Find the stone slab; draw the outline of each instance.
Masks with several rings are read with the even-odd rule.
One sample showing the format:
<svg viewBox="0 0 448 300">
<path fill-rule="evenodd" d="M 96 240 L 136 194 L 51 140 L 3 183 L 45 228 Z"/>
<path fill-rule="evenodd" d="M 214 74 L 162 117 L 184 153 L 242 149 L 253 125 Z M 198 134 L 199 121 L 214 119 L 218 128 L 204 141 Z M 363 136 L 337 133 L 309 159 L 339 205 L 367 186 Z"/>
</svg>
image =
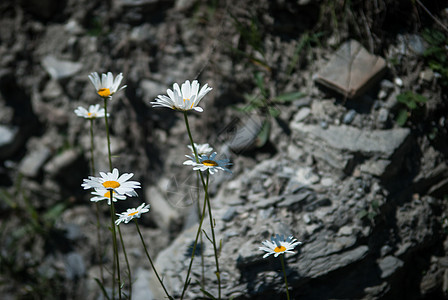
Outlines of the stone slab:
<svg viewBox="0 0 448 300">
<path fill-rule="evenodd" d="M 410 134 L 410 130 L 407 128 L 398 128 L 387 130 L 375 130 L 367 131 L 355 127 L 344 125 L 338 126 L 330 125 L 327 129 L 323 129 L 321 126 L 315 125 L 308 125 L 298 123 L 300 124 L 293 124 L 292 129 L 301 135 L 322 140 L 331 147 L 338 150 L 346 150 L 352 152 L 360 152 L 366 154 L 372 154 L 377 153 L 386 158 L 390 157 L 399 148 L 403 145 Z"/>
<path fill-rule="evenodd" d="M 21 162 L 19 166 L 19 171 L 24 175 L 30 177 L 36 177 L 44 164 L 51 156 L 51 150 L 44 146 L 40 146 L 35 150 L 28 153 Z"/>
<path fill-rule="evenodd" d="M 349 40 L 341 46 L 333 55 L 325 66 L 320 70 L 315 79 L 316 83 L 328 88 L 339 93 L 348 98 L 355 98 L 361 95 L 370 87 L 379 80 L 386 70 L 386 62 L 382 57 L 376 56 L 370 53 L 358 42 L 354 40 Z"/>
</svg>

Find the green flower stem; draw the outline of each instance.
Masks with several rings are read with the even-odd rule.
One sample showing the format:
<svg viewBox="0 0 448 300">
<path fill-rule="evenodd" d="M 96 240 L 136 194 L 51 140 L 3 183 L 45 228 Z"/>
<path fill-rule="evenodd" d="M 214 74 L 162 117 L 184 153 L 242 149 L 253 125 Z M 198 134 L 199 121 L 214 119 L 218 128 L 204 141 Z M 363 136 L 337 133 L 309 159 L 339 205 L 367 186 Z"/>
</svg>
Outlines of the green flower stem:
<svg viewBox="0 0 448 300">
<path fill-rule="evenodd" d="M 110 144 L 110 137 L 108 121 L 107 104 L 108 98 L 104 98 L 104 102 L 105 118 L 106 133 L 107 137 L 107 141 L 108 155 L 110 172 L 112 172 L 112 162 Z"/>
<path fill-rule="evenodd" d="M 286 290 L 287 300 L 290 300 L 289 292 L 288 287 L 286 272 L 285 268 L 284 257 L 283 259 L 284 254 L 280 254 L 280 258 L 283 272 L 284 276 Z"/>
<path fill-rule="evenodd" d="M 214 250 L 215 261 L 216 267 L 216 274 L 218 282 L 218 299 L 221 299 L 221 288 L 220 271 L 219 266 L 218 253 L 216 245 L 216 241 L 215 237 L 213 220 L 211 206 L 209 196 L 208 198 L 208 194 L 205 200 L 206 200 L 208 208 L 210 224 L 212 235 L 212 239 Z M 207 185 L 208 183 L 209 177 L 209 173 L 207 170 Z"/>
<path fill-rule="evenodd" d="M 182 300 L 183 298 L 189 283 L 189 278 L 194 258 L 198 240 L 199 235 L 202 233 L 201 229 L 205 217 L 205 213 L 207 201 L 204 198 L 204 203 L 198 229 L 193 247 L 192 253 L 189 266 L 182 293 L 180 299 Z M 208 197 L 208 180 L 207 182 L 204 189 L 205 193 L 205 197 Z M 200 170 L 196 172 L 200 173 Z M 202 173 L 201 176 L 202 178 Z"/>
<path fill-rule="evenodd" d="M 113 293 L 114 295 L 115 281 L 115 271 L 117 271 L 118 286 L 119 292 L 119 299 L 121 300 L 121 283 L 120 268 L 118 250 L 116 233 L 115 220 L 115 209 L 113 201 L 113 190 L 110 193 L 110 199 L 111 203 L 110 207 L 111 219 L 111 226 L 113 238 L 114 255 L 113 274 Z M 109 165 L 110 172 L 112 172 L 112 158 L 110 146 L 110 137 L 108 120 L 107 105 L 109 98 L 104 98 L 105 121 L 107 140 L 108 155 Z M 129 269 L 129 264 L 128 267 Z"/>
<path fill-rule="evenodd" d="M 113 277 L 112 288 L 113 286 L 112 293 L 112 298 L 114 298 L 115 288 L 115 272 L 117 271 L 118 286 L 119 294 L 119 299 L 121 300 L 121 281 L 120 270 L 119 261 L 118 250 L 116 234 L 115 220 L 114 215 L 115 217 L 115 211 L 113 199 L 113 191 L 114 190 L 110 189 L 110 200 L 111 204 L 110 205 L 111 223 L 111 227 L 113 238 L 114 259 L 113 262 Z"/>
<path fill-rule="evenodd" d="M 91 164 L 91 168 L 92 176 L 96 175 L 95 174 L 94 156 L 94 142 L 93 125 L 94 127 L 93 119 L 90 119 L 90 138 L 91 148 L 90 146 L 91 158 L 90 160 Z"/>
<path fill-rule="evenodd" d="M 139 227 L 137 220 L 134 217 L 134 221 L 136 225 L 137 230 L 141 240 L 147 257 L 155 274 L 161 285 L 169 300 L 173 299 L 169 294 L 158 273 L 149 254 L 147 247 L 145 243 Z"/>
<path fill-rule="evenodd" d="M 211 208 L 209 200 L 208 190 L 209 172 L 207 172 L 207 183 L 205 183 L 202 172 L 198 171 L 204 188 L 205 194 L 204 209 L 208 202 L 210 223 L 213 239 L 212 238 L 214 248 L 215 262 L 217 270 L 216 274 L 218 281 L 218 290 L 219 300 L 221 299 L 221 287 L 219 266 L 218 259 L 216 244 L 214 232 L 213 220 L 211 212 Z M 187 112 L 184 112 L 184 118 L 188 134 L 192 148 L 194 152 L 197 164 L 199 163 L 199 159 L 198 155 L 197 150 L 194 145 L 194 143 L 191 132 L 188 120 Z M 190 270 L 191 270 L 191 265 L 194 258 L 194 251 L 191 259 L 190 265 L 181 299 L 182 299 L 185 291 Z M 202 215 L 200 225 L 198 229 L 198 234 L 201 228 L 203 219 L 204 219 L 205 209 Z M 197 240 L 198 236 L 197 234 L 193 250 L 197 245 Z"/>
<path fill-rule="evenodd" d="M 99 206 L 98 202 L 95 202 L 97 225 L 96 223 L 97 231 L 97 237 L 99 244 L 98 248 L 98 252 L 100 267 L 100 272 L 101 284 L 104 285 L 103 261 L 102 257 L 103 249 L 102 244 L 103 246 L 101 232 L 100 219 Z M 91 172 L 92 176 L 94 176 L 96 172 L 95 173 L 94 154 L 94 144 L 93 123 L 93 119 L 90 119 L 90 139 L 91 145 L 90 149 L 91 153 Z"/>
<path fill-rule="evenodd" d="M 184 112 L 184 118 L 188 134 L 193 151 L 195 155 L 196 162 L 199 163 L 199 159 L 196 147 L 194 146 L 194 142 L 192 137 L 190 128 L 188 119 L 187 112 Z"/>
<path fill-rule="evenodd" d="M 132 299 L 132 288 L 131 271 L 130 266 L 126 250 L 124 241 L 122 235 L 121 230 L 119 226 L 117 226 L 120 240 L 122 246 L 123 252 L 125 259 L 127 267 L 128 272 L 129 290 L 129 299 Z"/>
<path fill-rule="evenodd" d="M 204 255 L 204 246 L 203 241 L 202 230 L 200 234 L 201 256 L 201 281 L 202 289 L 206 288 L 205 287 L 205 274 Z M 199 219 L 199 221 L 202 217 L 200 206 L 200 194 L 198 191 L 197 195 L 197 211 Z M 197 190 L 199 190 L 199 174 L 196 174 L 196 184 Z M 205 296 L 206 296 L 205 292 L 204 295 Z"/>
</svg>

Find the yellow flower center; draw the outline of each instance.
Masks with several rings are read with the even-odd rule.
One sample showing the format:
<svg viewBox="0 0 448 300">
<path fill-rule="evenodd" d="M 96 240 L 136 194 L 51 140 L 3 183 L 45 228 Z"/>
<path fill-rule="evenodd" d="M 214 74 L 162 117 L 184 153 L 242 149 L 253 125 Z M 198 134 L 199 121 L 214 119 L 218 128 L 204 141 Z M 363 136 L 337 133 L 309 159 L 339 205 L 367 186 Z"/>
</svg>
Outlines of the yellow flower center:
<svg viewBox="0 0 448 300">
<path fill-rule="evenodd" d="M 110 198 L 110 191 L 108 190 L 103 196 L 107 198 Z M 112 192 L 113 196 L 115 193 L 113 190 Z"/>
<path fill-rule="evenodd" d="M 116 181 L 106 181 L 102 183 L 105 188 L 110 189 L 110 188 L 113 189 L 120 187 L 120 183 Z"/>
<path fill-rule="evenodd" d="M 97 93 L 102 97 L 108 97 L 112 94 L 111 93 L 109 88 L 103 88 L 99 89 Z"/>
<path fill-rule="evenodd" d="M 129 212 L 128 216 L 133 216 L 137 214 L 139 212 L 137 211 L 134 212 L 130 213 Z"/>
<path fill-rule="evenodd" d="M 184 98 L 183 101 L 185 102 L 191 100 L 188 98 Z"/>
<path fill-rule="evenodd" d="M 278 246 L 273 250 L 277 253 L 278 253 L 286 251 L 286 248 L 283 246 Z"/>
<path fill-rule="evenodd" d="M 202 164 L 206 166 L 218 166 L 218 163 L 212 160 L 205 160 L 201 162 L 203 163 Z"/>
<path fill-rule="evenodd" d="M 87 114 L 88 117 L 92 117 L 93 115 L 93 113 L 89 112 Z"/>
</svg>

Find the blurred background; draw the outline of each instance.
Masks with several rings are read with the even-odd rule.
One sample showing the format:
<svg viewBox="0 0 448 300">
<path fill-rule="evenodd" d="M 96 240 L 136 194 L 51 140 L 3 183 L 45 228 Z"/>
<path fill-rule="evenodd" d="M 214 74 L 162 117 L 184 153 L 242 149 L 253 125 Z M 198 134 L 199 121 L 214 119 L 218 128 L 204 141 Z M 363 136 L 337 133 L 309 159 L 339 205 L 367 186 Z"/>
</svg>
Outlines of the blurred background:
<svg viewBox="0 0 448 300">
<path fill-rule="evenodd" d="M 149 202 L 152 210 L 138 220 L 150 250 L 174 297 L 181 293 L 191 246 L 198 221 L 196 175 L 183 163 L 189 142 L 182 114 L 166 108 L 152 108 L 150 102 L 176 83 L 197 79 L 202 86 L 206 83 L 214 89 L 200 102 L 205 112 L 189 114 L 195 143 L 208 143 L 222 156 L 232 161 L 232 175 L 219 173 L 211 178 L 211 193 L 218 240 L 222 239 L 221 257 L 224 299 L 271 299 L 285 296 L 281 268 L 276 259 L 262 259 L 261 242 L 274 234 L 293 234 L 303 244 L 296 254 L 285 257 L 292 299 L 446 299 L 448 290 L 448 168 L 447 164 L 448 4 L 441 0 L 297 0 L 217 1 L 187 0 L 3 0 L 0 4 L 0 291 L 1 299 L 104 299 L 95 278 L 100 278 L 100 260 L 106 267 L 103 277 L 110 280 L 111 259 L 108 223 L 109 207 L 100 202 L 102 242 L 98 243 L 95 207 L 81 183 L 89 174 L 90 147 L 89 122 L 74 115 L 74 108 L 102 103 L 87 76 L 92 72 L 122 74 L 127 88 L 116 94 L 109 104 L 113 165 L 142 183 L 139 197 L 117 202 L 117 212 Z M 163 293 L 154 278 L 133 225 L 121 224 L 132 270 L 134 299 L 163 299 Z M 96 171 L 108 171 L 105 124 L 99 119 L 94 122 Z M 215 294 L 213 246 L 205 240 L 201 248 L 205 257 L 207 291 Z M 187 299 L 204 299 L 200 287 L 200 260 L 197 256 Z M 107 245 L 101 254 L 97 244 Z"/>
</svg>

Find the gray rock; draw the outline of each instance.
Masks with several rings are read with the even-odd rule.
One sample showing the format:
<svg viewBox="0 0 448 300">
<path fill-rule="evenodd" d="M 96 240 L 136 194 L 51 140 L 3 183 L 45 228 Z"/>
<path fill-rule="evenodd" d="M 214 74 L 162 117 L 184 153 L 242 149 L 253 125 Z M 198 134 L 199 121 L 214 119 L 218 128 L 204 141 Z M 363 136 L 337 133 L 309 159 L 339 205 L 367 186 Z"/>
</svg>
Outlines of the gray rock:
<svg viewBox="0 0 448 300">
<path fill-rule="evenodd" d="M 419 76 L 423 81 L 430 82 L 434 79 L 434 73 L 432 69 L 428 68 L 421 72 Z"/>
<path fill-rule="evenodd" d="M 388 94 L 387 91 L 383 90 L 380 90 L 378 94 L 378 98 L 380 99 L 384 99 L 386 98 Z"/>
<path fill-rule="evenodd" d="M 434 185 L 428 190 L 428 194 L 435 197 L 442 197 L 448 193 L 448 178 L 441 181 Z"/>
<path fill-rule="evenodd" d="M 354 119 L 356 115 L 356 111 L 352 109 L 350 110 L 344 115 L 343 122 L 344 124 L 348 124 L 352 123 L 352 122 Z"/>
<path fill-rule="evenodd" d="M 80 254 L 76 252 L 71 252 L 64 256 L 66 257 L 65 258 L 66 274 L 67 279 L 72 280 L 79 279 L 83 277 L 85 275 L 86 271 L 84 260 Z"/>
<path fill-rule="evenodd" d="M 74 75 L 82 69 L 82 64 L 80 63 L 62 60 L 60 60 L 51 55 L 46 55 L 42 60 L 42 65 L 47 72 L 53 79 L 58 80 L 70 77 Z"/>
<path fill-rule="evenodd" d="M 384 79 L 385 80 L 381 80 L 380 84 L 381 88 L 385 90 L 390 92 L 391 91 L 394 89 L 394 84 L 390 80 Z"/>
<path fill-rule="evenodd" d="M 76 224 L 70 223 L 64 225 L 63 228 L 65 232 L 65 237 L 70 240 L 73 241 L 74 241 L 83 237 L 84 237 L 84 235 L 80 226 Z"/>
<path fill-rule="evenodd" d="M 395 86 L 396 84 L 398 87 L 402 87 L 403 85 L 403 80 L 401 78 L 397 77 L 394 79 Z"/>
<path fill-rule="evenodd" d="M 302 273 L 301 275 L 305 277 L 316 278 L 324 275 L 341 268 L 348 266 L 361 260 L 367 255 L 368 251 L 368 247 L 363 245 L 356 248 L 352 250 L 342 252 L 331 255 L 320 256 L 315 253 L 312 255 L 316 257 L 312 259 L 305 257 L 301 267 Z M 326 246 L 324 244 L 320 246 L 325 248 Z M 304 256 L 306 250 L 303 248 Z"/>
<path fill-rule="evenodd" d="M 79 152 L 73 149 L 69 149 L 56 156 L 49 161 L 44 167 L 44 171 L 50 175 L 51 176 L 57 176 L 62 175 L 67 168 L 78 160 L 80 156 Z"/>
<path fill-rule="evenodd" d="M 304 120 L 310 115 L 311 111 L 312 110 L 308 107 L 302 107 L 295 115 L 293 121 L 296 122 L 300 122 Z"/>
<path fill-rule="evenodd" d="M 403 261 L 393 256 L 387 256 L 379 260 L 378 265 L 381 271 L 381 278 L 387 278 L 389 277 L 397 271 L 404 265 Z"/>
<path fill-rule="evenodd" d="M 154 297 L 149 287 L 149 283 L 152 276 L 156 276 L 152 274 L 154 273 L 140 267 L 132 274 L 136 277 L 133 277 L 137 279 L 133 282 L 132 288 L 133 287 L 132 299 L 139 300 L 154 299 Z"/>
<path fill-rule="evenodd" d="M 296 194 L 290 195 L 286 195 L 281 202 L 276 205 L 279 207 L 285 207 L 296 206 L 298 205 L 303 206 L 308 202 L 312 201 L 316 199 L 316 195 L 314 192 L 307 190 L 303 190 L 305 191 Z"/>
<path fill-rule="evenodd" d="M 316 83 L 320 84 L 337 92 L 349 98 L 355 98 L 361 95 L 370 87 L 379 80 L 386 69 L 386 63 L 383 58 L 370 54 L 361 44 L 354 40 L 350 40 L 342 45 L 330 59 L 326 66 L 319 72 L 315 79 Z"/>
<path fill-rule="evenodd" d="M 139 92 L 144 99 L 148 101 L 154 101 L 155 98 L 160 94 L 165 94 L 166 92 L 166 87 L 165 87 L 161 84 L 155 81 L 147 79 L 143 79 L 140 83 L 140 91 Z"/>
<path fill-rule="evenodd" d="M 50 80 L 46 85 L 42 93 L 42 97 L 47 100 L 54 99 L 59 97 L 63 94 L 63 90 L 60 84 L 55 80 Z"/>
<path fill-rule="evenodd" d="M 0 125 L 0 148 L 6 147 L 12 144 L 16 135 L 18 131 L 18 128 L 16 127 L 10 127 L 2 125 Z"/>
<path fill-rule="evenodd" d="M 223 221 L 228 222 L 229 222 L 236 216 L 237 212 L 236 208 L 234 206 L 230 206 L 221 218 Z"/>
<path fill-rule="evenodd" d="M 248 114 L 246 119 L 241 126 L 237 128 L 236 133 L 232 136 L 230 141 L 228 143 L 229 148 L 233 151 L 237 153 L 244 152 L 242 151 L 248 150 L 254 147 L 257 139 L 257 137 L 262 128 L 263 124 L 263 119 L 259 116 L 255 114 Z"/>
<path fill-rule="evenodd" d="M 380 109 L 378 113 L 378 119 L 377 117 L 378 122 L 384 123 L 388 120 L 389 112 L 386 108 L 380 108 Z"/>
<path fill-rule="evenodd" d="M 180 217 L 178 211 L 173 207 L 171 203 L 165 200 L 166 199 L 158 189 L 154 187 L 150 187 L 145 190 L 146 197 L 151 205 L 152 216 L 153 216 L 156 222 L 160 228 L 164 228 L 169 231 L 170 226 L 174 225 L 180 221 Z M 183 191 L 178 191 L 181 193 Z"/>
<path fill-rule="evenodd" d="M 312 100 L 312 98 L 310 97 L 303 97 L 305 98 L 298 99 L 293 101 L 293 105 L 298 108 L 301 108 L 305 106 L 309 106 L 311 104 Z"/>
<path fill-rule="evenodd" d="M 255 206 L 258 208 L 266 208 L 274 206 L 276 204 L 282 200 L 283 198 L 279 196 L 273 196 L 275 197 L 264 198 L 257 201 L 255 201 Z"/>
<path fill-rule="evenodd" d="M 391 160 L 378 159 L 374 159 L 376 160 L 371 160 L 367 161 L 360 166 L 359 168 L 361 172 L 363 172 L 377 176 L 382 176 L 386 173 L 387 169 L 391 164 Z"/>
<path fill-rule="evenodd" d="M 340 150 L 346 150 L 352 152 L 360 152 L 366 154 L 378 153 L 385 157 L 389 157 L 403 145 L 410 134 L 410 130 L 407 128 L 399 128 L 388 130 L 376 130 L 368 131 L 344 125 L 338 126 L 331 126 L 325 130 L 319 126 L 302 124 L 296 125 L 291 128 L 302 136 L 307 136 L 319 139 L 323 141 L 331 147 Z"/>
<path fill-rule="evenodd" d="M 19 129 L 19 128 L 14 126 L 10 126 L 0 125 L 0 159 L 5 159 L 9 157 L 14 154 L 15 150 L 20 146 Z"/>
<path fill-rule="evenodd" d="M 409 49 L 413 52 L 418 55 L 423 55 L 426 49 L 425 44 L 425 43 L 422 37 L 416 34 L 412 34 L 407 37 L 407 44 Z"/>
<path fill-rule="evenodd" d="M 83 33 L 84 33 L 84 29 L 82 27 L 78 22 L 76 19 L 71 19 L 69 20 L 68 20 L 64 27 L 65 30 L 69 33 L 75 35 L 79 35 Z"/>
<path fill-rule="evenodd" d="M 41 169 L 45 163 L 50 157 L 51 153 L 50 149 L 44 146 L 41 146 L 36 149 L 28 153 L 22 160 L 19 166 L 19 172 L 26 176 L 31 177 L 36 177 Z"/>
</svg>

